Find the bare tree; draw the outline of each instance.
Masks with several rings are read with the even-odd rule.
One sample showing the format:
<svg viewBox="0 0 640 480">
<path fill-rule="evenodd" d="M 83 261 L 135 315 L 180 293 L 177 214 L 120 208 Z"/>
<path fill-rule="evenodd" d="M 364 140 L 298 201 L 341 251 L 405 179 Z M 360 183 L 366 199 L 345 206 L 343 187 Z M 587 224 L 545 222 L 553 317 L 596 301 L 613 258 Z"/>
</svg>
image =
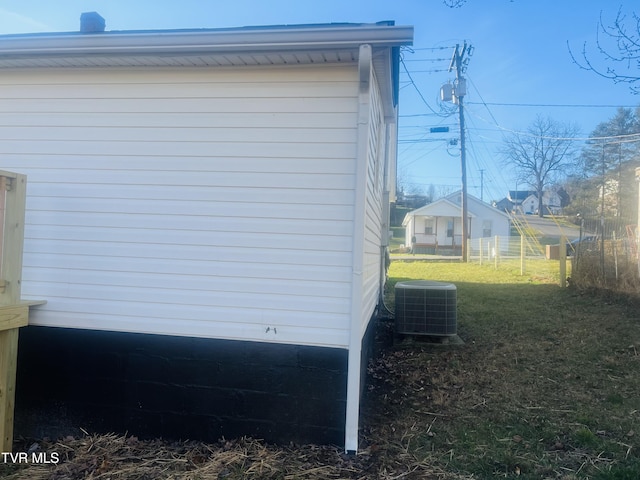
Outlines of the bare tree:
<svg viewBox="0 0 640 480">
<path fill-rule="evenodd" d="M 574 63 L 583 69 L 591 71 L 605 78 L 612 80 L 616 83 L 628 83 L 632 92 L 640 95 L 640 17 L 634 12 L 627 16 L 620 8 L 611 26 L 604 21 L 601 13 L 597 27 L 595 45 L 596 54 L 589 51 L 587 42 L 584 42 L 580 55 L 575 55 L 568 44 L 569 52 Z"/>
<path fill-rule="evenodd" d="M 562 124 L 551 119 L 539 116 L 525 132 L 516 132 L 504 137 L 504 145 L 502 149 L 503 159 L 506 167 L 512 169 L 520 181 L 524 181 L 531 189 L 535 191 L 538 199 L 538 214 L 541 218 L 544 214 L 543 197 L 546 188 L 569 173 L 576 164 L 574 141 L 578 131 L 576 126 Z"/>
<path fill-rule="evenodd" d="M 443 0 L 443 3 L 447 6 L 451 8 L 459 8 L 465 4 L 467 0 Z"/>
<path fill-rule="evenodd" d="M 443 0 L 443 3 L 450 8 L 459 8 L 466 4 L 467 0 Z M 512 4 L 515 0 L 509 0 Z"/>
</svg>

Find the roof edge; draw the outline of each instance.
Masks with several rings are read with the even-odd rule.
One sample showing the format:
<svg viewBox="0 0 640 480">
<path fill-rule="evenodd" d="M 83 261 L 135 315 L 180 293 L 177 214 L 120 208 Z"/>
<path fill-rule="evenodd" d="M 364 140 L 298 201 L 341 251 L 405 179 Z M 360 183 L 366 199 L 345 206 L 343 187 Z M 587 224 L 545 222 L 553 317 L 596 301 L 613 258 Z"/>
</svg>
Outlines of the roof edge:
<svg viewBox="0 0 640 480">
<path fill-rule="evenodd" d="M 332 48 L 351 48 L 364 43 L 374 46 L 393 47 L 413 44 L 413 27 L 386 24 L 337 24 L 284 27 L 248 27 L 232 29 L 171 30 L 149 31 L 117 31 L 92 34 L 61 33 L 23 35 L 9 35 L 0 37 L 0 57 L 66 56 L 102 54 L 117 55 L 161 54 L 184 54 L 191 53 L 269 51 Z"/>
</svg>

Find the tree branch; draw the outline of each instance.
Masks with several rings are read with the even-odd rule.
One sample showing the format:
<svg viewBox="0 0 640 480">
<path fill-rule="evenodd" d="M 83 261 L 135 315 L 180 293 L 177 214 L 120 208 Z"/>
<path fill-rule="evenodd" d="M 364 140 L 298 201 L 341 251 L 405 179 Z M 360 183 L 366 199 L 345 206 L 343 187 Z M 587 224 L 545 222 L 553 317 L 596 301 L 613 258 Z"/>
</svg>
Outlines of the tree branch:
<svg viewBox="0 0 640 480">
<path fill-rule="evenodd" d="M 568 41 L 567 45 L 572 62 L 581 69 L 590 71 L 604 78 L 611 80 L 615 83 L 625 83 L 630 84 L 630 90 L 635 94 L 640 94 L 640 86 L 635 85 L 640 82 L 640 17 L 634 11 L 630 18 L 619 9 L 612 25 L 606 25 L 601 11 L 597 27 L 595 43 L 597 51 L 603 61 L 612 65 L 597 66 L 591 61 L 592 57 L 588 51 L 587 42 L 583 43 L 579 58 L 575 55 Z M 616 65 L 631 72 L 627 73 L 622 73 Z"/>
</svg>

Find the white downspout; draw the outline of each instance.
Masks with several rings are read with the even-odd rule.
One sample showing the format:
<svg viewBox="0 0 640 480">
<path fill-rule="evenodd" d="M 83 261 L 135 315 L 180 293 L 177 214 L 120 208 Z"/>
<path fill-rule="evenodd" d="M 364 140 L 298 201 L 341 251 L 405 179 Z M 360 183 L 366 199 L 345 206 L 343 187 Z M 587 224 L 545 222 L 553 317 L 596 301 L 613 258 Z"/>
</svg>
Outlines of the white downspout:
<svg viewBox="0 0 640 480">
<path fill-rule="evenodd" d="M 389 150 L 391 125 L 385 120 L 384 127 L 383 147 L 384 145 L 383 182 L 381 220 L 381 232 L 380 285 L 380 303 L 382 304 L 384 293 L 384 288 L 386 281 L 386 256 L 389 245 L 390 219 L 390 189 L 389 182 L 390 174 L 389 170 L 390 166 L 390 154 Z"/>
<path fill-rule="evenodd" d="M 345 427 L 345 451 L 349 453 L 356 453 L 358 448 L 359 409 L 360 405 L 361 361 L 362 336 L 363 288 L 363 279 L 365 220 L 367 169 L 370 114 L 370 97 L 372 58 L 372 49 L 370 45 L 364 44 L 359 47 L 359 62 L 358 66 L 359 78 L 358 114 L 356 164 L 353 237 L 352 254 L 351 304 L 349 334 L 346 416 Z"/>
</svg>

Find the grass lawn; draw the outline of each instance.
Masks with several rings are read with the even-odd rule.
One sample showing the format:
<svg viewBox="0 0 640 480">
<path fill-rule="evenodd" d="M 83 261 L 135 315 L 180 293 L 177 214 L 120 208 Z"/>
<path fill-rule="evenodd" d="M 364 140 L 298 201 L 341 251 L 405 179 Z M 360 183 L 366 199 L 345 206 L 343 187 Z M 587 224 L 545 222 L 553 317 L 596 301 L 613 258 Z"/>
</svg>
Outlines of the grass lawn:
<svg viewBox="0 0 640 480">
<path fill-rule="evenodd" d="M 462 346 L 434 346 L 418 340 L 389 342 L 370 370 L 373 376 L 366 413 L 371 449 L 378 452 L 380 465 L 391 464 L 393 458 L 404 458 L 406 471 L 428 472 L 430 468 L 442 474 L 440 478 L 601 479 L 640 479 L 640 453 L 637 446 L 640 427 L 640 312 L 635 304 L 559 288 L 551 277 L 532 278 L 477 265 L 411 262 L 391 264 L 389 293 L 396 280 L 427 279 L 456 283 L 458 303 L 458 333 L 466 343 Z M 390 293 L 386 303 L 394 303 Z"/>
</svg>

